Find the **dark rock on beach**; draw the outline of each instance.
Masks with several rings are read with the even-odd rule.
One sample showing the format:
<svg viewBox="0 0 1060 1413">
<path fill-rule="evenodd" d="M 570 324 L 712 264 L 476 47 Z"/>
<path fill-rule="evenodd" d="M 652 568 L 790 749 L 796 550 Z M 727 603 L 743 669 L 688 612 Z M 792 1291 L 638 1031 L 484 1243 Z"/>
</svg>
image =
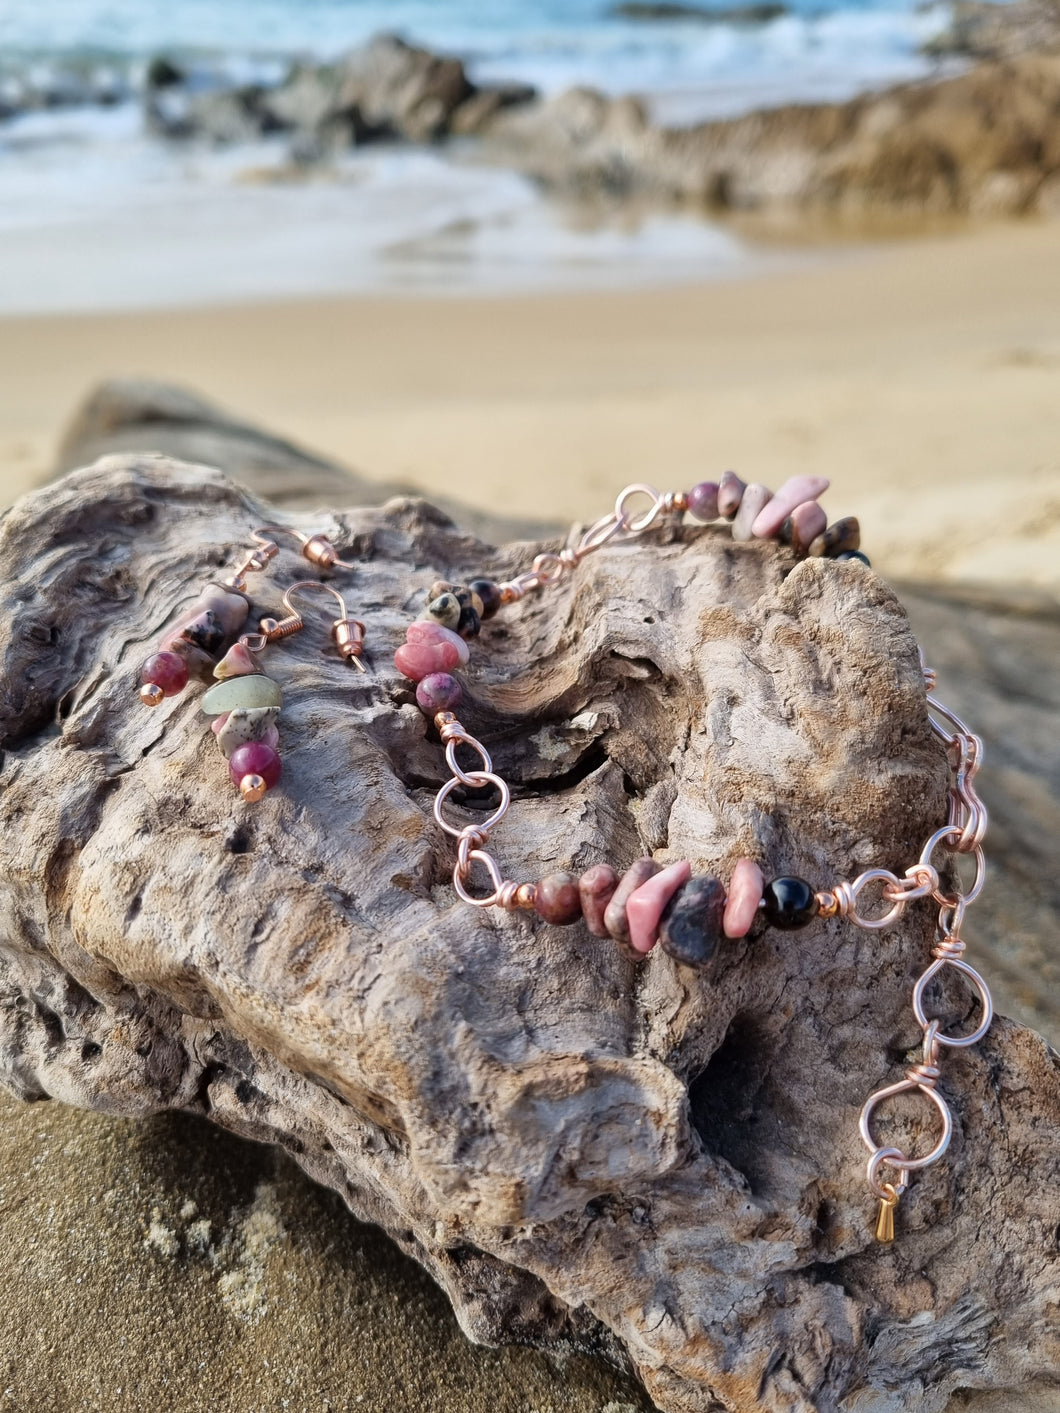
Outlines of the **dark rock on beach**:
<svg viewBox="0 0 1060 1413">
<path fill-rule="evenodd" d="M 516 84 L 477 86 L 470 81 L 461 59 L 434 54 L 391 35 L 382 35 L 333 64 L 297 64 L 277 86 L 218 87 L 202 91 L 165 60 L 155 61 L 165 80 L 147 83 L 144 106 L 150 128 L 172 139 L 193 137 L 225 144 L 278 131 L 295 135 L 301 152 L 326 151 L 386 139 L 429 144 L 452 134 L 474 131 L 489 117 L 510 106 L 529 102 L 535 95 L 532 87 Z"/>
<path fill-rule="evenodd" d="M 686 21 L 729 24 L 761 24 L 768 23 L 789 13 L 788 6 L 782 3 L 751 3 L 741 6 L 711 8 L 697 5 L 677 3 L 652 3 L 648 0 L 624 0 L 613 6 L 610 13 L 617 18 L 642 21 Z"/>
</svg>

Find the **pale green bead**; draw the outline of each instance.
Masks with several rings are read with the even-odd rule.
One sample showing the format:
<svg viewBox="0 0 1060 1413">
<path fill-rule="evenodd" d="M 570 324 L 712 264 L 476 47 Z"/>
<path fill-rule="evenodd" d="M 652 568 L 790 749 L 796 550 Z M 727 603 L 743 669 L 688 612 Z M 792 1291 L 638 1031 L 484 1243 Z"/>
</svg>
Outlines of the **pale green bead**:
<svg viewBox="0 0 1060 1413">
<path fill-rule="evenodd" d="M 279 685 L 267 676 L 256 674 L 236 677 L 221 681 L 207 691 L 201 701 L 201 709 L 207 716 L 214 716 L 240 708 L 265 707 L 281 707 L 283 698 Z"/>
</svg>

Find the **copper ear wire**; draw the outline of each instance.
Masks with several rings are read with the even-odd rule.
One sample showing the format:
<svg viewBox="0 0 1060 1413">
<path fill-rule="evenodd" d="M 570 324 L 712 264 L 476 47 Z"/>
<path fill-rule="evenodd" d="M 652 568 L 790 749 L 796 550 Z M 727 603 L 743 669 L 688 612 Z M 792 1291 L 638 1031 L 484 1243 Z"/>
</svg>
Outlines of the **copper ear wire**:
<svg viewBox="0 0 1060 1413">
<path fill-rule="evenodd" d="M 298 541 L 302 555 L 311 563 L 322 569 L 338 568 L 353 571 L 356 566 L 341 559 L 337 550 L 328 538 L 321 534 L 306 535 L 290 527 L 267 525 L 254 530 L 251 537 L 266 550 L 271 550 L 270 559 L 279 549 L 268 537 L 272 535 L 287 535 Z"/>
<path fill-rule="evenodd" d="M 345 601 L 339 591 L 327 584 L 315 580 L 297 581 L 283 595 L 283 603 L 290 616 L 283 620 L 263 619 L 259 627 L 267 642 L 279 639 L 299 630 L 304 624 L 292 601 L 296 593 L 312 591 L 331 595 L 339 604 L 342 616 L 332 620 L 331 635 L 343 659 L 351 663 L 363 674 L 367 671 L 361 659 L 366 628 L 362 622 L 350 619 Z"/>
</svg>

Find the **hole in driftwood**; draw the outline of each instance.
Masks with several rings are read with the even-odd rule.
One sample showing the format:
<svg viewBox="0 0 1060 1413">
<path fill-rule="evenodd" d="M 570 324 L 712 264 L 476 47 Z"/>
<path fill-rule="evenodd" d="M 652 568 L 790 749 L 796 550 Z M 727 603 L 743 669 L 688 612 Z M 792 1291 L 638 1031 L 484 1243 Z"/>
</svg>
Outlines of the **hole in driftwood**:
<svg viewBox="0 0 1060 1413">
<path fill-rule="evenodd" d="M 765 1178 L 759 1171 L 763 1152 L 763 1126 L 772 1126 L 773 1116 L 763 1101 L 763 1090 L 769 1070 L 770 1057 L 758 1022 L 751 1015 L 739 1014 L 731 1022 L 724 1039 L 704 1069 L 688 1084 L 692 1124 L 709 1154 L 722 1158 L 745 1177 L 753 1192 Z"/>
</svg>

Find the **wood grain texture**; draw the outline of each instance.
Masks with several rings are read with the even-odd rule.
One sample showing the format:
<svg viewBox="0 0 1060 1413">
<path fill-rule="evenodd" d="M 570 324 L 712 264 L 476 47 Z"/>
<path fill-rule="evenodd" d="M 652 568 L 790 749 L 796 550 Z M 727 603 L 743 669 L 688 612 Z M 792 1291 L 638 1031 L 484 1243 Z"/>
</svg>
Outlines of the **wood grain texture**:
<svg viewBox="0 0 1060 1413">
<path fill-rule="evenodd" d="M 362 566 L 348 588 L 375 671 L 357 678 L 308 632 L 274 649 L 270 669 L 284 685 L 284 784 L 253 808 L 234 796 L 193 690 L 152 712 L 139 705 L 136 667 L 163 626 L 259 523 L 277 517 L 218 473 L 156 457 L 114 456 L 22 501 L 0 523 L 0 849 L 0 1059 L 9 1089 L 124 1115 L 191 1109 L 238 1133 L 283 1145 L 309 1173 L 388 1231 L 442 1283 L 467 1333 L 485 1342 L 611 1343 L 625 1351 L 666 1413 L 716 1410 L 941 1409 L 956 1388 L 1028 1388 L 1056 1381 L 1057 1059 L 1040 1038 L 1001 1020 L 979 1049 L 949 1057 L 943 1083 L 956 1113 L 952 1156 L 918 1181 L 902 1203 L 898 1244 L 876 1248 L 855 1120 L 864 1096 L 899 1075 L 917 1035 L 908 992 L 931 944 L 932 913 L 915 909 L 882 937 L 834 922 L 728 945 L 707 976 L 680 972 L 661 954 L 639 969 L 580 928 L 558 929 L 460 906 L 447 883 L 451 856 L 429 813 L 443 755 L 389 660 L 431 579 L 515 568 L 528 548 L 491 549 L 465 537 L 423 501 L 288 520 L 331 533 Z M 489 624 L 476 648 L 468 719 L 516 794 L 495 848 L 515 878 L 651 852 L 727 876 L 739 853 L 821 884 L 873 864 L 903 869 L 944 814 L 946 765 L 928 730 L 914 640 L 894 594 L 857 563 L 795 562 L 785 550 L 694 528 L 596 554 L 572 583 Z M 285 550 L 274 577 L 254 587 L 254 615 L 273 611 L 303 562 Z M 969 998 L 955 992 L 938 1002 L 948 1024 L 961 1024 Z"/>
</svg>

